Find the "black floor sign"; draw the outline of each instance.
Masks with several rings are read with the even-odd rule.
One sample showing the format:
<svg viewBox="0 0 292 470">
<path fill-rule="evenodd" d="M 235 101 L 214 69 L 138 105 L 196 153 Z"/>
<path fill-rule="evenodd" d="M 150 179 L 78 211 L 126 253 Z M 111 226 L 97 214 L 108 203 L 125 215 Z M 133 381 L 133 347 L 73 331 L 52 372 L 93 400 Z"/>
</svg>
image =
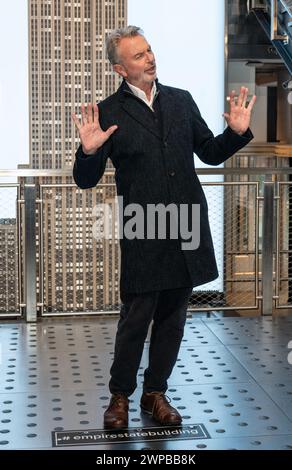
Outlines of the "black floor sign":
<svg viewBox="0 0 292 470">
<path fill-rule="evenodd" d="M 52 432 L 52 437 L 53 447 L 75 446 L 86 445 L 91 445 L 120 443 L 127 443 L 151 441 L 161 441 L 166 440 L 168 441 L 202 439 L 207 439 L 211 438 L 203 424 L 194 424 L 192 425 L 182 426 L 176 427 L 172 426 L 166 427 L 154 427 L 132 428 L 112 431 L 114 430 L 97 429 L 95 430 L 78 430 L 58 431 Z"/>
</svg>

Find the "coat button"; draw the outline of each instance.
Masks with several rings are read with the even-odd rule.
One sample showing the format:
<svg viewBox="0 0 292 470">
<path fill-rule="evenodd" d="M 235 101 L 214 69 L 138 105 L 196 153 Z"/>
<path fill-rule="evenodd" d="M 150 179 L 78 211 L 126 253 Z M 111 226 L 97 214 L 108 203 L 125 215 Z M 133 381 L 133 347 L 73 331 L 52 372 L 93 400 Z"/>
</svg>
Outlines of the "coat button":
<svg viewBox="0 0 292 470">
<path fill-rule="evenodd" d="M 175 176 L 175 171 L 170 171 L 169 174 L 171 177 Z"/>
</svg>

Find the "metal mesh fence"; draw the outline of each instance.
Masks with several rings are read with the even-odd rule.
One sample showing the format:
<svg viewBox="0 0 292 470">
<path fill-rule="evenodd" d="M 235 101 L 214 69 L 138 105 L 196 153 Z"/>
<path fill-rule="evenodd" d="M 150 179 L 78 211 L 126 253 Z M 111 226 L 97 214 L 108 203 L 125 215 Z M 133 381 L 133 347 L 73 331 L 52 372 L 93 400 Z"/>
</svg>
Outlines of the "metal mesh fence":
<svg viewBox="0 0 292 470">
<path fill-rule="evenodd" d="M 93 189 L 83 191 L 72 185 L 41 184 L 41 193 L 40 261 L 43 280 L 43 293 L 39 303 L 43 305 L 43 314 L 55 314 L 63 312 L 109 312 L 118 311 L 120 302 L 119 295 L 120 258 L 119 243 L 115 225 L 112 226 L 112 238 L 103 239 L 95 238 L 93 232 L 98 215 L 94 213 L 94 207 L 106 204 L 111 208 L 112 218 L 117 207 L 114 202 L 115 192 L 113 177 L 110 173 L 104 177 L 103 182 Z M 256 308 L 256 301 L 258 285 L 257 268 L 257 203 L 258 187 L 257 183 L 203 183 L 209 206 L 209 216 L 220 277 L 212 282 L 194 290 L 190 305 L 190 310 L 215 309 Z"/>
<path fill-rule="evenodd" d="M 20 311 L 19 286 L 19 243 L 18 210 L 18 187 L 12 185 L 6 186 L 3 184 L 0 185 L 0 314 L 11 314 Z"/>
<path fill-rule="evenodd" d="M 74 185 L 66 184 L 61 186 L 57 184 L 41 184 L 41 212 L 42 224 L 40 228 L 41 252 L 40 261 L 43 274 L 43 297 L 40 302 L 43 306 L 43 313 L 72 312 L 109 312 L 117 310 L 119 305 L 119 249 L 118 240 L 114 228 L 111 239 L 100 239 L 94 236 L 94 228 L 99 215 L 95 213 L 95 208 L 106 204 L 114 210 L 115 186 L 113 182 L 113 176 L 105 175 L 103 182 L 93 189 L 82 191 Z"/>
<path fill-rule="evenodd" d="M 99 216 L 95 208 L 104 205 L 110 208 L 112 221 L 117 219 L 116 191 L 113 171 L 107 171 L 100 185 L 90 190 L 81 190 L 73 183 L 71 176 L 33 177 L 36 188 L 35 220 L 36 226 L 36 291 L 38 312 L 43 315 L 114 313 L 119 311 L 120 305 L 119 289 L 120 267 L 119 241 L 116 224 L 111 225 L 111 237 L 101 238 L 95 232 Z M 194 288 L 189 307 L 192 311 L 213 310 L 255 310 L 259 314 L 262 286 L 262 225 L 264 176 L 240 173 L 240 177 L 232 175 L 232 169 L 224 181 L 222 175 L 215 177 L 209 174 L 207 178 L 201 177 L 203 187 L 208 203 L 209 217 L 219 274 L 216 281 Z M 31 227 L 25 227 L 25 212 L 28 206 L 25 200 L 25 178 L 19 178 L 19 185 L 0 185 L 0 286 L 0 316 L 22 314 L 26 296 L 26 236 L 30 237 Z M 276 307 L 291 308 L 292 292 L 292 227 L 291 206 L 292 186 L 283 172 L 284 181 L 274 184 L 278 189 L 275 205 L 277 205 L 273 255 L 274 290 L 268 293 L 276 298 Z"/>
<path fill-rule="evenodd" d="M 209 207 L 209 217 L 218 268 L 220 275 L 215 281 L 195 289 L 192 298 L 192 309 L 218 309 L 257 308 L 258 280 L 258 183 L 241 182 L 231 183 L 207 183 L 203 184 Z"/>
<path fill-rule="evenodd" d="M 280 182 L 278 185 L 277 232 L 276 263 L 275 275 L 276 281 L 276 307 L 291 307 L 292 303 L 292 182 Z"/>
</svg>

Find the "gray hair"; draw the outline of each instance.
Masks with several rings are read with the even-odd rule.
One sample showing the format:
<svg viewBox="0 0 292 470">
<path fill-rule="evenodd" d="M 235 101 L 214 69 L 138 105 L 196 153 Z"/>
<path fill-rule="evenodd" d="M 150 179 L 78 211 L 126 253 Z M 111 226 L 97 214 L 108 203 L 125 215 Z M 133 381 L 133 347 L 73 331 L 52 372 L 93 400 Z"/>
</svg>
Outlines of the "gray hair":
<svg viewBox="0 0 292 470">
<path fill-rule="evenodd" d="M 143 30 L 139 27 L 130 25 L 124 28 L 119 28 L 114 30 L 110 33 L 106 39 L 106 48 L 109 61 L 113 65 L 118 64 L 120 59 L 117 51 L 117 47 L 122 38 L 128 37 L 132 37 L 140 35 L 143 36 L 144 34 Z"/>
</svg>

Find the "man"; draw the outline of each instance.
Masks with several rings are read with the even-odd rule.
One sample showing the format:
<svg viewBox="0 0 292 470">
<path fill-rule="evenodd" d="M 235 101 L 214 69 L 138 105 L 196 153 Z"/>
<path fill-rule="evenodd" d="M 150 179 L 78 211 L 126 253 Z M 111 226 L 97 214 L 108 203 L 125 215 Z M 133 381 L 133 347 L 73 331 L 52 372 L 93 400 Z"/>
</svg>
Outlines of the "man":
<svg viewBox="0 0 292 470">
<path fill-rule="evenodd" d="M 249 128 L 250 116 L 256 97 L 246 106 L 248 89 L 242 87 L 237 102 L 233 91 L 230 96 L 230 112 L 224 114 L 228 125 L 224 133 L 215 138 L 207 126 L 190 94 L 186 91 L 158 84 L 155 57 L 140 28 L 132 26 L 112 32 L 107 41 L 107 52 L 114 69 L 124 80 L 115 93 L 97 105 L 82 106 L 82 124 L 74 113 L 72 117 L 79 132 L 81 145 L 77 150 L 73 173 L 76 184 L 83 189 L 94 187 L 103 175 L 107 158 L 111 158 L 116 171 L 115 176 L 118 196 L 123 196 L 123 208 L 133 203 L 139 204 L 145 211 L 150 204 L 159 204 L 189 207 L 200 206 L 200 216 L 195 225 L 199 231 L 199 245 L 194 249 L 182 248 L 182 237 L 174 238 L 168 234 L 165 239 L 149 237 L 124 237 L 120 239 L 121 255 L 121 268 L 120 291 L 122 305 L 116 338 L 114 358 L 109 386 L 112 395 L 109 406 L 104 415 L 104 427 L 109 428 L 120 428 L 128 426 L 128 398 L 136 389 L 136 377 L 149 325 L 153 320 L 149 351 L 149 364 L 144 374 L 143 392 L 140 407 L 162 425 L 179 425 L 182 419 L 177 410 L 170 405 L 165 395 L 168 379 L 176 361 L 183 333 L 188 303 L 193 287 L 214 280 L 218 275 L 208 220 L 208 209 L 204 194 L 194 168 L 193 151 L 206 163 L 213 165 L 222 163 L 251 140 L 253 136 Z M 123 213 L 123 225 L 127 223 L 129 213 Z"/>
</svg>

